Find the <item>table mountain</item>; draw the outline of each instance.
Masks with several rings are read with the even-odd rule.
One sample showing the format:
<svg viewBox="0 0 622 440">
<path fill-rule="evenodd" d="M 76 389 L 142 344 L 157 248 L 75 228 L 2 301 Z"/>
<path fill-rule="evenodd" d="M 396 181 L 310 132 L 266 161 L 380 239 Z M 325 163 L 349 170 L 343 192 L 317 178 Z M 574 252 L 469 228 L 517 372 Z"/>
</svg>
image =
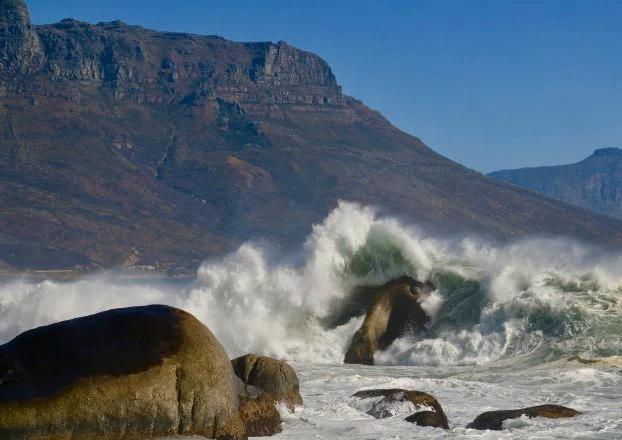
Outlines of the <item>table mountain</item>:
<svg viewBox="0 0 622 440">
<path fill-rule="evenodd" d="M 159 32 L 117 22 L 90 24 L 69 19 L 51 25 L 33 26 L 23 1 L 3 0 L 0 7 L 0 268 L 62 268 L 75 266 L 153 265 L 163 269 L 178 267 L 191 272 L 203 258 L 223 254 L 247 238 L 263 237 L 285 246 L 296 246 L 341 199 L 381 206 L 384 210 L 439 233 L 474 233 L 501 239 L 536 234 L 562 234 L 616 246 L 622 245 L 622 222 L 595 215 L 487 177 L 440 156 L 417 139 L 393 127 L 383 116 L 343 93 L 328 64 L 318 56 L 281 42 L 239 43 L 212 36 Z"/>
<path fill-rule="evenodd" d="M 506 170 L 494 172 L 490 176 L 537 192 L 552 198 L 585 208 L 601 214 L 622 218 L 622 150 L 617 148 L 605 148 L 595 150 L 593 154 L 585 159 L 575 164 Z"/>
</svg>

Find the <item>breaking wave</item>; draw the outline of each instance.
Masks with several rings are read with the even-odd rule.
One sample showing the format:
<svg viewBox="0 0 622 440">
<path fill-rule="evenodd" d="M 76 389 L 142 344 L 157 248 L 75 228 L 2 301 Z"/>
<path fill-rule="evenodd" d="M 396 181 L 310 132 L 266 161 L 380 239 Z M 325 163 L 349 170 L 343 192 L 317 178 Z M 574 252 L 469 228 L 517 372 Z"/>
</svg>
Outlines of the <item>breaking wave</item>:
<svg viewBox="0 0 622 440">
<path fill-rule="evenodd" d="M 194 314 L 213 331 L 232 357 L 252 351 L 289 360 L 340 363 L 351 337 L 362 321 L 363 299 L 357 286 L 381 284 L 402 274 L 433 282 L 438 288 L 422 305 L 432 318 L 424 334 L 397 339 L 387 350 L 376 354 L 376 363 L 388 365 L 466 365 L 508 361 L 538 362 L 569 356 L 600 357 L 622 355 L 622 258 L 564 239 L 532 239 L 499 246 L 476 238 L 450 240 L 427 235 L 392 218 L 380 217 L 374 209 L 343 201 L 321 224 L 315 226 L 299 255 L 291 258 L 277 254 L 267 246 L 249 242 L 223 259 L 205 261 L 192 282 L 109 272 L 70 282 L 16 280 L 0 282 L 0 342 L 5 342 L 28 328 L 115 307 L 159 303 L 180 307 Z"/>
</svg>

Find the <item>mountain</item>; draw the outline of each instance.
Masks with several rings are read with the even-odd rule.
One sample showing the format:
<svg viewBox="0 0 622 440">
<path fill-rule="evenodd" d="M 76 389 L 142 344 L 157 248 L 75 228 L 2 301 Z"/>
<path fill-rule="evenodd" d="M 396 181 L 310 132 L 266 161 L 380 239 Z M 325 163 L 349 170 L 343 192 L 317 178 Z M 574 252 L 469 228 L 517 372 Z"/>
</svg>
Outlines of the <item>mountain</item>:
<svg viewBox="0 0 622 440">
<path fill-rule="evenodd" d="M 538 235 L 568 235 L 600 244 L 622 247 L 622 223 L 541 196 L 482 175 L 440 156 L 414 137 L 394 128 L 383 116 L 343 93 L 327 63 L 316 55 L 281 43 L 237 43 L 219 37 L 159 32 L 117 22 L 90 24 L 69 19 L 51 25 L 33 26 L 25 3 L 20 0 L 1 0 L 0 9 L 0 267 L 61 269 L 74 266 L 153 265 L 160 269 L 191 271 L 206 257 L 221 255 L 248 238 L 263 237 L 285 247 L 295 246 L 343 199 L 377 206 L 434 232 L 452 234 L 473 233 L 496 239 Z"/>
<path fill-rule="evenodd" d="M 490 176 L 537 192 L 552 198 L 585 208 L 601 214 L 622 218 L 622 150 L 617 148 L 605 148 L 595 150 L 593 154 L 580 162 L 568 165 L 526 168 L 493 172 Z"/>
</svg>

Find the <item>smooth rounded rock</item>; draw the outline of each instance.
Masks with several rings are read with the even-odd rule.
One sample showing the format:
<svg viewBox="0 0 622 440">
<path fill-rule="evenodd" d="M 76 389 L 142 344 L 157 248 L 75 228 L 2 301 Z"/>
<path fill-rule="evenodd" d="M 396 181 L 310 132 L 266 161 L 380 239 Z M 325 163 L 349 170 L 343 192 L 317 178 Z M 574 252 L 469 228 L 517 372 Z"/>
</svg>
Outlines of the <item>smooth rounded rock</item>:
<svg viewBox="0 0 622 440">
<path fill-rule="evenodd" d="M 162 305 L 152 305 L 111 310 L 34 329 L 23 333 L 0 348 L 0 438 L 32 440 L 91 439 L 139 439 L 171 435 L 201 435 L 212 438 L 246 439 L 245 427 L 238 413 L 239 401 L 235 386 L 235 378 L 226 352 L 206 326 L 185 311 Z"/>
<path fill-rule="evenodd" d="M 295 406 L 304 404 L 299 392 L 299 383 L 298 378 L 293 368 L 285 362 L 265 356 L 260 356 L 253 354 L 248 354 L 243 356 L 236 358 L 231 361 L 235 374 L 242 380 L 246 387 L 246 391 L 251 394 L 250 397 L 255 397 L 259 395 L 270 395 L 274 400 L 285 403 L 292 412 Z M 250 384 L 254 389 L 248 389 Z"/>
</svg>

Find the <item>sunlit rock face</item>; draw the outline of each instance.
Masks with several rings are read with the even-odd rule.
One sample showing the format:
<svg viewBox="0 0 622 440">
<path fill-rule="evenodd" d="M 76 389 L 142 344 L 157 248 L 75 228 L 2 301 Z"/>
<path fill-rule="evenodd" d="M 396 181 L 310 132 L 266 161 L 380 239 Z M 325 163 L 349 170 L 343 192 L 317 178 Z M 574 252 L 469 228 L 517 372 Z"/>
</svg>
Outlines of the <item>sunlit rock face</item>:
<svg viewBox="0 0 622 440">
<path fill-rule="evenodd" d="M 416 138 L 397 129 L 382 116 L 359 101 L 344 95 L 329 65 L 321 57 L 281 42 L 236 43 L 219 37 L 155 31 L 117 21 L 93 24 L 67 19 L 55 24 L 32 26 L 25 2 L 9 0 L 0 5 L 0 270 L 90 270 L 121 265 L 192 277 L 203 259 L 223 255 L 250 239 L 263 238 L 286 250 L 296 249 L 341 200 L 372 206 L 433 233 L 456 235 L 473 234 L 503 240 L 534 235 L 564 235 L 614 247 L 622 247 L 622 228 L 619 220 L 603 218 L 483 176 L 437 154 Z"/>
<path fill-rule="evenodd" d="M 172 435 L 200 435 L 211 438 L 246 438 L 246 428 L 239 415 L 239 403 L 235 376 L 226 352 L 207 327 L 187 312 L 167 306 L 153 305 L 111 310 L 34 329 L 23 333 L 0 348 L 0 437 L 10 439 L 132 439 Z"/>
</svg>

